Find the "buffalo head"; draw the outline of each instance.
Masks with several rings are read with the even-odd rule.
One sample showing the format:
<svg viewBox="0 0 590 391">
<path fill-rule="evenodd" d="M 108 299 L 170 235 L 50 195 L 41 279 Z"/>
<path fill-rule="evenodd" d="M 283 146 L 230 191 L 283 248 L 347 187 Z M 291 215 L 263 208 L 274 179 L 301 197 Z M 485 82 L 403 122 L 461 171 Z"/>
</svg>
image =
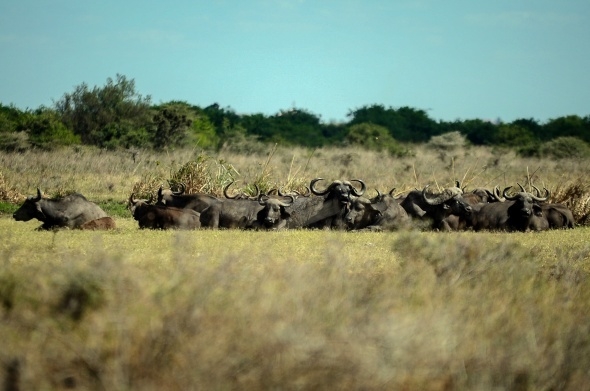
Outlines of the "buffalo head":
<svg viewBox="0 0 590 391">
<path fill-rule="evenodd" d="M 18 210 L 14 212 L 13 217 L 16 221 L 28 221 L 35 218 L 41 221 L 45 221 L 45 216 L 42 210 L 41 206 L 39 202 L 42 198 L 42 194 L 39 188 L 37 188 L 37 196 L 28 196 L 27 198 Z"/>
<path fill-rule="evenodd" d="M 264 206 L 264 208 L 259 214 L 259 219 L 263 221 L 260 222 L 267 227 L 271 227 L 275 225 L 280 221 L 290 217 L 290 214 L 284 208 L 292 205 L 294 201 L 294 197 L 290 195 L 286 196 L 290 198 L 289 202 L 284 201 L 274 198 L 270 198 L 264 195 L 259 195 L 258 200 L 260 205 Z"/>
<path fill-rule="evenodd" d="M 150 198 L 146 200 L 147 199 L 135 199 L 134 197 L 134 193 L 132 193 L 129 198 L 128 202 L 128 206 L 133 216 L 134 214 L 136 209 L 144 205 L 148 205 L 152 203 L 153 199 L 153 197 L 150 193 Z"/>
<path fill-rule="evenodd" d="M 512 187 L 506 187 L 502 193 L 504 198 L 509 201 L 514 201 L 515 205 L 515 209 L 519 209 L 520 214 L 526 217 L 531 216 L 534 214 L 539 216 L 542 215 L 541 207 L 537 203 L 546 201 L 549 197 L 550 193 L 548 189 L 545 189 L 545 197 L 536 196 L 526 191 L 523 186 L 519 183 L 517 183 L 521 190 L 522 191 L 512 194 L 508 194 L 508 190 Z"/>
<path fill-rule="evenodd" d="M 351 200 L 351 195 L 358 197 L 362 196 L 366 190 L 366 185 L 362 180 L 356 179 L 349 181 L 343 181 L 337 180 L 333 182 L 324 190 L 318 190 L 315 186 L 317 182 L 323 180 L 323 178 L 315 178 L 310 183 L 310 191 L 317 196 L 323 196 L 327 195 L 337 199 L 343 204 L 348 204 Z M 362 188 L 356 189 L 351 182 L 358 182 Z"/>
<path fill-rule="evenodd" d="M 471 206 L 466 203 L 462 196 L 463 192 L 461 188 L 457 187 L 450 187 L 445 189 L 440 193 L 431 198 L 427 194 L 428 184 L 422 191 L 423 198 L 426 203 L 432 206 L 441 206 L 444 211 L 448 214 L 461 215 L 466 214 L 470 214 L 472 210 Z"/>
</svg>

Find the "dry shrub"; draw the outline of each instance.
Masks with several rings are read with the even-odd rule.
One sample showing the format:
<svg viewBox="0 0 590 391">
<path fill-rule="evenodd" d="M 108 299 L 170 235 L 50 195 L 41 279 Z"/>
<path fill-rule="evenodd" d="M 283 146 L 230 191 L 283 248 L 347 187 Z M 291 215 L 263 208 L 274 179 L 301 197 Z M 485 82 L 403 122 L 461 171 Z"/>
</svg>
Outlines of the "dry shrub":
<svg viewBox="0 0 590 391">
<path fill-rule="evenodd" d="M 590 182 L 586 179 L 580 177 L 569 183 L 561 185 L 555 189 L 552 195 L 552 201 L 558 203 L 562 203 L 568 206 L 572 213 L 577 224 L 582 225 L 586 225 L 590 224 Z"/>
<path fill-rule="evenodd" d="M 26 197 L 18 192 L 15 188 L 8 183 L 3 173 L 0 170 L 0 201 L 15 203 L 19 203 L 23 201 Z"/>
<path fill-rule="evenodd" d="M 157 193 L 159 189 L 162 185 L 163 179 L 159 176 L 151 174 L 144 174 L 140 180 L 134 183 L 130 193 L 136 198 L 144 199 L 148 199 L 152 198 L 153 200 L 157 200 Z"/>
<path fill-rule="evenodd" d="M 171 175 L 168 182 L 171 187 L 176 187 L 181 184 L 184 184 L 186 193 L 205 193 L 219 196 L 222 195 L 223 187 L 230 182 L 234 181 L 239 174 L 232 164 L 222 159 L 216 159 L 207 155 L 201 154 L 195 159 L 182 164 L 178 169 L 171 168 Z"/>
<path fill-rule="evenodd" d="M 431 233 L 367 234 L 308 232 L 231 232 L 231 247 L 222 232 L 197 233 L 139 232 L 122 232 L 124 247 L 114 251 L 115 237 L 89 245 L 84 232 L 40 233 L 33 247 L 23 252 L 20 237 L 10 237 L 2 251 L 7 262 L 0 273 L 0 282 L 8 282 L 0 297 L 10 303 L 4 310 L 0 333 L 6 337 L 0 356 L 1 363 L 20 362 L 20 389 L 229 389 L 250 390 L 271 389 L 456 390 L 479 389 L 583 389 L 589 380 L 590 348 L 589 280 L 583 274 L 590 248 L 582 246 L 561 254 L 553 268 L 553 254 L 522 244 L 537 236 L 530 234 Z M 84 312 L 79 318 L 71 300 L 83 303 Z M 84 243 L 72 250 L 73 241 Z M 354 250 L 353 241 L 363 248 Z M 52 237 L 55 245 L 46 248 Z"/>
</svg>

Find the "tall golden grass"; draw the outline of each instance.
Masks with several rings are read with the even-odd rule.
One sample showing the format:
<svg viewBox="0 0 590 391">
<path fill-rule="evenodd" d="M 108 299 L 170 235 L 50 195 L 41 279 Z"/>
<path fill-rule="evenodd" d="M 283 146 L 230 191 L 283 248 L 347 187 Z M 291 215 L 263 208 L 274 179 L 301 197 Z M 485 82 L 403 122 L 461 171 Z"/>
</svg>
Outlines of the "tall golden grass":
<svg viewBox="0 0 590 391">
<path fill-rule="evenodd" d="M 117 218 L 117 230 L 106 232 L 69 231 L 35 232 L 38 222 L 16 222 L 4 215 L 0 219 L 2 266 L 0 270 L 0 337 L 0 380 L 5 390 L 26 389 L 146 390 L 227 389 L 500 390 L 590 390 L 590 227 L 537 233 L 429 232 L 366 233 L 297 230 L 280 232 L 208 231 L 179 232 L 139 230 L 132 218 Z M 467 149 L 452 157 L 419 148 L 415 158 L 396 159 L 355 149 L 277 150 L 266 155 L 242 156 L 221 153 L 210 158 L 230 163 L 245 186 L 259 179 L 285 186 L 291 180 L 309 181 L 311 177 L 363 179 L 370 188 L 403 190 L 434 182 L 442 187 L 459 180 L 468 187 L 532 183 L 550 188 L 555 194 L 575 183 L 587 189 L 587 161 L 532 161 L 483 149 Z M 181 151 L 174 155 L 145 152 L 133 157 L 123 152 L 72 149 L 53 153 L 31 152 L 20 155 L 0 155 L 1 170 L 7 187 L 22 195 L 33 194 L 37 186 L 50 195 L 76 189 L 93 201 L 126 200 L 135 184 L 149 178 L 162 185 L 186 163 L 201 155 L 200 151 Z"/>
</svg>

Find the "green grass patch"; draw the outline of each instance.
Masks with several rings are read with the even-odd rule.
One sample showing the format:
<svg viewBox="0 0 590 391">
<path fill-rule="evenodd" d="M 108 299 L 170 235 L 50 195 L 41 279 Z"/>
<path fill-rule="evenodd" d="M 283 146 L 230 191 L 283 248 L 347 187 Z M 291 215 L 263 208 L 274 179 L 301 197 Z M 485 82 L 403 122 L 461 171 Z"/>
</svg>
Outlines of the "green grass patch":
<svg viewBox="0 0 590 391">
<path fill-rule="evenodd" d="M 20 206 L 9 202 L 4 202 L 0 201 L 0 215 L 3 214 L 13 214 L 19 207 Z"/>
<path fill-rule="evenodd" d="M 96 203 L 111 217 L 117 217 L 126 218 L 130 217 L 130 212 L 127 206 L 127 201 L 123 202 L 119 200 L 109 199 L 109 200 Z"/>
</svg>

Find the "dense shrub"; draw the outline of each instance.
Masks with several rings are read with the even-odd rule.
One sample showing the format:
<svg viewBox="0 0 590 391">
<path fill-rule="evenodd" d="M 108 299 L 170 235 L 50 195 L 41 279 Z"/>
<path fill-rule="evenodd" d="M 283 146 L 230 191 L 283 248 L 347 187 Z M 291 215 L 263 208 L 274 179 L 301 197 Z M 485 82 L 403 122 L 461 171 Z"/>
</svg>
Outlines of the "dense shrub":
<svg viewBox="0 0 590 391">
<path fill-rule="evenodd" d="M 582 140 L 576 137 L 559 137 L 557 138 L 542 144 L 540 147 L 540 155 L 544 157 L 561 158 L 582 158 L 590 156 L 590 146 Z"/>
<path fill-rule="evenodd" d="M 29 141 L 29 137 L 27 133 L 23 131 L 18 132 L 0 132 L 0 150 L 8 152 L 23 152 L 32 147 Z"/>
</svg>

